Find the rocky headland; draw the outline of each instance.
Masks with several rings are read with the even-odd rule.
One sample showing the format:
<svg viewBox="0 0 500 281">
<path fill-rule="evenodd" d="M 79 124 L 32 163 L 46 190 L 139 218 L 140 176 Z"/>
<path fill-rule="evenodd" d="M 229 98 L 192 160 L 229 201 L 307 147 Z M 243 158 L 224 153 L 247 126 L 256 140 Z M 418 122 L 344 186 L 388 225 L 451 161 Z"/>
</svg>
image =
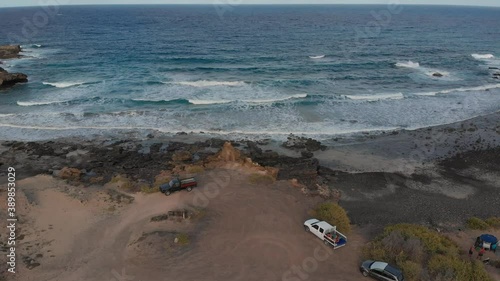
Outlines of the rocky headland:
<svg viewBox="0 0 500 281">
<path fill-rule="evenodd" d="M 28 82 L 28 75 L 21 73 L 10 73 L 4 69 L 0 67 L 0 89 L 10 87 L 18 83 L 23 83 Z M 22 50 L 19 45 L 10 46 L 12 45 L 6 45 L 4 46 L 0 46 L 0 60 L 7 59 L 13 59 L 21 57 L 20 53 Z"/>
</svg>

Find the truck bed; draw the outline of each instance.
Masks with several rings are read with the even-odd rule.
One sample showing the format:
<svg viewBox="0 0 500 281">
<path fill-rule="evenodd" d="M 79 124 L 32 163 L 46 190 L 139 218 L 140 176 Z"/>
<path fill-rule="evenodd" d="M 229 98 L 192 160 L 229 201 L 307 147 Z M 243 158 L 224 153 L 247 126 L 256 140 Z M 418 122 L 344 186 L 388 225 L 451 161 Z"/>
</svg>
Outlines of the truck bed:
<svg viewBox="0 0 500 281">
<path fill-rule="evenodd" d="M 194 178 L 185 178 L 187 179 L 182 179 L 181 182 L 181 184 L 183 184 L 194 183 L 192 182 L 196 183 L 196 179 Z"/>
</svg>

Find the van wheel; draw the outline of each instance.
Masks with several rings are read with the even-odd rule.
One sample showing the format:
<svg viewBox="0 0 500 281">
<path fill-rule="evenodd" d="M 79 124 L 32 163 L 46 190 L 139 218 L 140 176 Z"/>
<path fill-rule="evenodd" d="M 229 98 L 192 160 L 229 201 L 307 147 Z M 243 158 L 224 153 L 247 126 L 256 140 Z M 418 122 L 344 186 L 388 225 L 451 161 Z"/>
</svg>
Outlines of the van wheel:
<svg viewBox="0 0 500 281">
<path fill-rule="evenodd" d="M 363 270 L 362 273 L 363 276 L 368 277 L 369 273 L 368 275 L 368 272 Z"/>
<path fill-rule="evenodd" d="M 305 226 L 304 227 L 305 231 L 308 232 L 310 231 L 309 227 Z"/>
<path fill-rule="evenodd" d="M 186 190 L 189 192 L 193 191 L 192 190 L 192 187 L 188 187 Z"/>
<path fill-rule="evenodd" d="M 172 193 L 170 191 L 166 191 L 164 194 L 167 196 L 168 196 Z"/>
</svg>

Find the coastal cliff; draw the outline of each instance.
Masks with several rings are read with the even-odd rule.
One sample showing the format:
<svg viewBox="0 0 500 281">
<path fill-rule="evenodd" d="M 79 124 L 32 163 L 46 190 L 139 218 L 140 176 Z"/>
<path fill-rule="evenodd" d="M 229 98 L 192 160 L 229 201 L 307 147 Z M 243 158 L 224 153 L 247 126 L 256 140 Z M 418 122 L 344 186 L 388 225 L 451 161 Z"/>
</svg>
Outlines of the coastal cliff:
<svg viewBox="0 0 500 281">
<path fill-rule="evenodd" d="M 4 69 L 0 67 L 0 89 L 10 87 L 18 83 L 23 83 L 28 82 L 28 75 L 21 73 L 9 73 Z M 0 46 L 0 59 L 7 59 L 20 58 L 21 47 L 18 45 L 13 46 L 8 45 L 4 46 Z"/>
</svg>

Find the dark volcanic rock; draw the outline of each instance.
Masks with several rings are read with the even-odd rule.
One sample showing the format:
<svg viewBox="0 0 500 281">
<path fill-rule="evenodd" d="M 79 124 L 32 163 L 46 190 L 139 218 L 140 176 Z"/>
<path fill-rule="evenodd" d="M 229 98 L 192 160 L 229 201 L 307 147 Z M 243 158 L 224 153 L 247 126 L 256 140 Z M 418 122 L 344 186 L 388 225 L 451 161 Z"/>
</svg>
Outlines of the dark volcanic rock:
<svg viewBox="0 0 500 281">
<path fill-rule="evenodd" d="M 319 167 L 319 162 L 316 158 L 308 159 L 300 159 L 294 158 L 286 159 L 285 157 L 281 157 L 281 163 L 276 167 L 280 169 L 279 170 L 277 179 L 280 180 L 298 179 L 302 183 L 308 186 L 314 186 L 317 181 Z"/>
<path fill-rule="evenodd" d="M 27 75 L 20 73 L 9 73 L 2 68 L 0 68 L 0 88 L 4 88 L 7 87 L 12 86 L 18 83 L 23 83 L 28 82 L 28 78 Z"/>
<path fill-rule="evenodd" d="M 431 75 L 434 77 L 443 77 L 443 74 L 442 74 L 438 72 L 434 73 Z"/>
<path fill-rule="evenodd" d="M 18 58 L 20 57 L 19 53 L 21 52 L 21 47 L 18 45 L 7 45 L 3 46 L 0 46 L 0 59 L 5 59 Z"/>
<path fill-rule="evenodd" d="M 305 149 L 308 151 L 312 152 L 325 149 L 326 147 L 322 145 L 319 141 L 309 138 L 300 137 L 292 135 L 290 135 L 287 139 L 287 141 L 283 143 L 283 147 L 290 149 L 299 149 L 297 150 Z"/>
</svg>

